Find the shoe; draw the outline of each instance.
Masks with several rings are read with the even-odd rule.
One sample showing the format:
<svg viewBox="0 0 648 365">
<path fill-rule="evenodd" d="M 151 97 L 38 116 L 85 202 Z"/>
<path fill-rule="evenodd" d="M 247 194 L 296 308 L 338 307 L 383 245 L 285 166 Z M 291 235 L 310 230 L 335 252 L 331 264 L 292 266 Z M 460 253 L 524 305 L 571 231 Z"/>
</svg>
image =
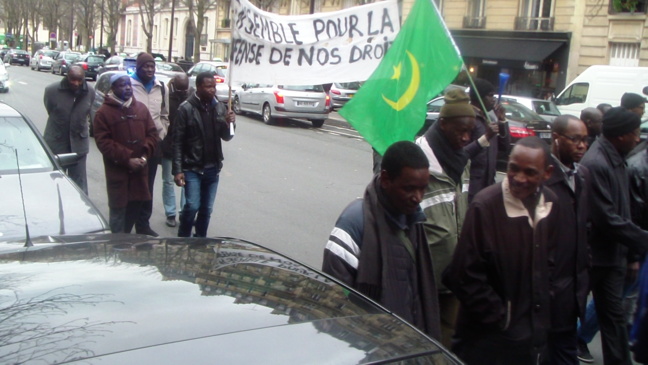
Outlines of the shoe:
<svg viewBox="0 0 648 365">
<path fill-rule="evenodd" d="M 177 224 L 176 223 L 175 216 L 168 216 L 166 219 L 166 225 L 169 227 L 176 227 Z"/>
<path fill-rule="evenodd" d="M 581 362 L 588 363 L 593 363 L 594 359 L 589 350 L 586 343 L 583 342 L 579 340 L 578 342 L 577 349 L 577 357 Z"/>
<path fill-rule="evenodd" d="M 137 230 L 136 231 L 137 234 L 150 235 L 148 236 L 158 237 L 159 235 L 149 227 L 145 227 L 147 228 L 144 228 Z"/>
</svg>

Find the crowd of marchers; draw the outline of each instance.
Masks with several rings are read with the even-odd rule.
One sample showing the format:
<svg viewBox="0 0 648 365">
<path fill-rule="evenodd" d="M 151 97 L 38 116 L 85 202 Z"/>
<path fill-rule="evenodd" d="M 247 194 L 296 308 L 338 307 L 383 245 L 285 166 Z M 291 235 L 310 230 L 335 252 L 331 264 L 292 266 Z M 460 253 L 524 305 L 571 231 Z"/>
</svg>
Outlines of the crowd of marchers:
<svg viewBox="0 0 648 365">
<path fill-rule="evenodd" d="M 167 226 L 178 227 L 178 236 L 206 236 L 224 158 L 221 143 L 233 139 L 236 115 L 215 99 L 215 82 L 212 73 L 197 74 L 195 93 L 189 93 L 189 81 L 186 74 L 179 74 L 165 84 L 155 78 L 155 61 L 151 54 L 142 53 L 137 56 L 136 72 L 131 75 L 118 73 L 111 76 L 111 86 L 103 104 L 97 111 L 93 123 L 96 144 L 103 157 L 108 198 L 110 230 L 115 233 L 129 233 L 135 228 L 136 233 L 159 236 L 149 225 L 153 209 L 153 188 L 159 164 L 163 181 L 163 200 Z M 93 87 L 86 82 L 84 69 L 73 65 L 65 78 L 45 88 L 44 101 L 49 116 L 43 137 L 54 153 L 76 152 L 80 157 L 79 162 L 67 169 L 66 173 L 87 195 L 86 161 L 89 145 L 87 118 L 95 95 Z M 180 208 L 176 206 L 174 183 L 183 187 Z"/>
<path fill-rule="evenodd" d="M 593 361 L 586 347 L 600 327 L 604 364 L 631 364 L 631 349 L 639 362 L 648 363 L 648 265 L 642 265 L 648 245 L 648 154 L 645 142 L 639 144 L 639 126 L 646 99 L 638 94 L 625 93 L 618 107 L 607 105 L 584 109 L 580 116 L 562 115 L 553 121 L 551 146 L 534 136 L 519 140 L 510 152 L 505 179 L 495 183 L 497 151 L 510 147 L 510 138 L 503 108 L 497 104 L 494 85 L 477 78 L 468 94 L 459 88 L 448 91 L 437 122 L 415 141 L 396 142 L 384 152 L 379 170 L 367 187 L 363 197 L 350 203 L 340 215 L 324 249 L 323 271 L 363 293 L 450 348 L 467 364 L 574 364 Z M 163 200 L 167 226 L 177 227 L 180 237 L 206 236 L 223 162 L 222 143 L 234 137 L 235 115 L 216 99 L 214 79 L 210 72 L 197 75 L 195 92 L 190 93 L 187 75 L 180 74 L 165 84 L 155 78 L 155 61 L 149 53 L 139 54 L 134 75 L 113 74 L 110 90 L 93 120 L 95 141 L 104 161 L 111 231 L 158 236 L 150 227 L 153 190 L 158 165 L 162 165 Z M 54 153 L 77 152 L 80 161 L 66 170 L 69 176 L 87 194 L 86 159 L 89 148 L 87 117 L 95 95 L 92 86 L 86 83 L 83 67 L 72 66 L 64 79 L 45 88 L 44 101 L 49 116 L 43 137 Z M 174 184 L 183 187 L 181 205 L 177 208 Z"/>
<path fill-rule="evenodd" d="M 368 185 L 363 197 L 350 203 L 339 217 L 324 250 L 323 270 L 370 297 L 452 349 L 466 364 L 575 364 L 594 361 L 586 346 L 600 328 L 604 364 L 632 364 L 631 349 L 637 362 L 648 363 L 648 264 L 639 268 L 648 247 L 648 153 L 644 142 L 639 145 L 640 117 L 644 114 L 645 97 L 626 92 L 617 108 L 607 105 L 583 110 L 581 116 L 561 115 L 552 122 L 552 145 L 536 137 L 522 138 L 511 149 L 504 180 L 495 183 L 497 149 L 508 148 L 509 135 L 502 108 L 497 104 L 493 84 L 477 78 L 468 96 L 463 90 L 448 90 L 439 118 L 416 142 L 396 142 L 384 152 L 379 172 Z M 586 303 L 590 292 L 594 299 Z"/>
</svg>

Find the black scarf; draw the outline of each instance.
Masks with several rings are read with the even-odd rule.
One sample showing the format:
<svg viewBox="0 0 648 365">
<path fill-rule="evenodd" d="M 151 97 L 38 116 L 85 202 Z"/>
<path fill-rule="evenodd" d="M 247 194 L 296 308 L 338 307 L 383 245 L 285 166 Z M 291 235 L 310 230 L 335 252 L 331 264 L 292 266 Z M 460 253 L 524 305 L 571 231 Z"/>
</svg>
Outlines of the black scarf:
<svg viewBox="0 0 648 365">
<path fill-rule="evenodd" d="M 457 184 L 461 184 L 461 176 L 469 159 L 468 155 L 462 148 L 454 150 L 445 137 L 440 127 L 440 123 L 438 121 L 425 133 L 425 137 L 428 143 L 438 160 L 444 172 Z"/>
</svg>

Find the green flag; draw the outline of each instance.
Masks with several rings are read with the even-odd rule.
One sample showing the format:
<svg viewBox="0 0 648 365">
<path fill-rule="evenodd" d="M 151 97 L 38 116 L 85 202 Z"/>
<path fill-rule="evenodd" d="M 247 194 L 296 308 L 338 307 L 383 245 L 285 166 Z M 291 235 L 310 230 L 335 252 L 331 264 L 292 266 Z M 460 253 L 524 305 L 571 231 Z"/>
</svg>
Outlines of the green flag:
<svg viewBox="0 0 648 365">
<path fill-rule="evenodd" d="M 427 102 L 435 96 L 454 80 L 462 67 L 463 61 L 436 7 L 431 0 L 416 0 L 416 1 L 399 33 L 378 67 L 355 95 L 339 112 L 381 155 L 394 142 L 404 140 L 413 140 L 425 121 Z"/>
</svg>

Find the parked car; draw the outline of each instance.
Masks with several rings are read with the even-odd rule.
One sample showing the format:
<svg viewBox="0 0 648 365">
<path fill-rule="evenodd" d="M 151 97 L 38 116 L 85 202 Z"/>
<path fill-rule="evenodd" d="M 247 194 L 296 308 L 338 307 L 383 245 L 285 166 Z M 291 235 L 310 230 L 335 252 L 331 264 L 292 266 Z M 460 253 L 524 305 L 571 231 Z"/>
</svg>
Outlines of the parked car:
<svg viewBox="0 0 648 365">
<path fill-rule="evenodd" d="M 59 52 L 55 50 L 41 49 L 36 51 L 30 61 L 30 69 L 39 71 L 45 69 L 51 70 L 54 60 Z"/>
<path fill-rule="evenodd" d="M 102 73 L 98 76 L 94 86 L 95 92 L 95 97 L 88 116 L 89 130 L 90 136 L 94 136 L 93 127 L 93 123 L 96 112 L 100 106 L 104 103 L 105 96 L 111 88 L 110 79 L 113 74 L 118 74 L 128 75 L 129 73 L 123 70 L 124 71 L 109 71 Z M 156 73 L 156 79 L 159 80 L 165 84 L 173 77 L 163 73 Z"/>
<path fill-rule="evenodd" d="M 505 99 L 517 102 L 534 111 L 543 118 L 552 123 L 554 119 L 561 114 L 556 106 L 553 101 L 535 98 L 518 96 L 506 95 L 502 95 L 502 99 Z"/>
<path fill-rule="evenodd" d="M 78 158 L 77 153 L 55 155 L 50 151 L 39 132 L 29 119 L 7 104 L 0 103 L 0 177 L 0 189 L 3 193 L 2 202 L 0 206 L 0 242 L 13 241 L 25 243 L 27 227 L 32 238 L 65 235 L 109 233 L 108 225 L 97 208 L 75 183 L 61 170 L 61 166 L 75 164 Z"/>
<path fill-rule="evenodd" d="M 1 92 L 5 93 L 9 91 L 9 75 L 3 63 L 0 63 L 0 92 Z"/>
<path fill-rule="evenodd" d="M 551 126 L 550 122 L 546 120 L 535 112 L 520 103 L 503 97 L 500 104 L 504 107 L 511 140 L 511 148 L 519 139 L 530 136 L 537 136 L 549 144 L 551 144 Z M 443 97 L 438 97 L 428 102 L 426 120 L 419 134 L 423 134 L 438 118 L 440 110 L 445 103 Z M 510 151 L 510 149 L 499 152 L 498 157 L 497 167 L 499 171 L 505 171 Z"/>
<path fill-rule="evenodd" d="M 51 71 L 53 74 L 58 72 L 60 76 L 61 75 L 66 75 L 68 70 L 70 66 L 78 60 L 82 55 L 78 52 L 62 51 L 55 58 L 51 68 Z"/>
<path fill-rule="evenodd" d="M 3 63 L 6 55 L 11 49 L 7 47 L 0 49 L 0 61 L 1 59 Z"/>
<path fill-rule="evenodd" d="M 81 66 L 85 70 L 85 74 L 86 78 L 90 78 L 95 82 L 98 74 L 97 71 L 104 63 L 105 59 L 103 55 L 87 54 L 77 60 L 74 64 Z"/>
<path fill-rule="evenodd" d="M 4 63 L 11 65 L 18 64 L 25 66 L 28 66 L 30 62 L 30 56 L 28 52 L 24 50 L 16 49 L 10 49 L 4 57 Z"/>
<path fill-rule="evenodd" d="M 216 83 L 216 96 L 219 101 L 225 102 L 229 102 L 229 89 L 227 77 L 227 69 L 229 64 L 224 62 L 202 61 L 194 65 L 187 73 L 189 77 L 189 86 L 191 90 L 195 90 L 196 84 L 196 77 L 199 73 L 206 72 L 210 72 L 214 75 L 214 79 Z"/>
<path fill-rule="evenodd" d="M 54 364 L 72 361 L 90 364 L 430 364 L 458 365 L 462 363 L 437 342 L 363 295 L 328 276 L 263 246 L 232 238 L 152 238 L 147 236 L 122 234 L 103 237 L 80 237 L 60 243 L 55 236 L 48 242 L 27 248 L 19 247 L 0 248 L 0 279 L 5 290 L 0 292 L 0 321 L 3 327 L 3 345 L 0 349 L 0 359 L 6 364 L 24 362 Z"/>
<path fill-rule="evenodd" d="M 156 74 L 160 72 L 170 75 L 185 74 L 186 76 L 186 73 L 178 64 L 170 62 L 156 61 Z"/>
<path fill-rule="evenodd" d="M 331 98 L 332 102 L 332 106 L 334 109 L 343 107 L 355 94 L 359 89 L 362 83 L 358 82 L 354 82 L 338 83 L 337 82 L 332 84 L 329 94 Z"/>
<path fill-rule="evenodd" d="M 107 59 L 102 66 L 98 69 L 98 75 L 108 71 L 128 71 L 132 73 L 135 72 L 136 66 L 136 58 L 125 56 L 120 55 L 116 55 Z"/>
<path fill-rule="evenodd" d="M 310 120 L 314 127 L 318 128 L 322 126 L 330 111 L 330 97 L 325 93 L 322 85 L 277 85 L 255 84 L 244 84 L 241 90 L 234 95 L 233 106 L 234 111 L 239 114 L 246 112 L 254 113 L 262 116 L 263 122 L 267 124 L 273 124 L 276 118 L 301 118 Z"/>
</svg>

